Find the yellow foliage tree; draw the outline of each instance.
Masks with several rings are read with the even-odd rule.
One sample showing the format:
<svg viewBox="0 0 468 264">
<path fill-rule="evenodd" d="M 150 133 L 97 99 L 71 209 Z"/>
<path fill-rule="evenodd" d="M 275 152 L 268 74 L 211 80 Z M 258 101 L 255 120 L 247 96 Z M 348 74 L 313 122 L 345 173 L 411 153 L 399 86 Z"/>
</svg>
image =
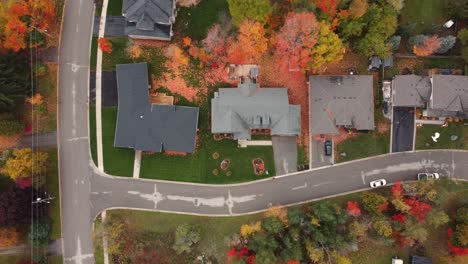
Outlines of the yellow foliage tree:
<svg viewBox="0 0 468 264">
<path fill-rule="evenodd" d="M 391 224 L 387 221 L 383 219 L 378 219 L 374 221 L 373 226 L 375 230 L 378 234 L 383 236 L 386 237 L 390 237 L 392 234 L 392 229 Z"/>
<path fill-rule="evenodd" d="M 258 221 L 254 223 L 249 225 L 250 224 L 245 224 L 241 226 L 241 228 L 240 232 L 242 237 L 247 237 L 252 234 L 256 232 L 262 231 L 261 230 L 261 223 L 262 222 Z"/>
<path fill-rule="evenodd" d="M 245 58 L 246 62 L 254 63 L 259 61 L 261 56 L 267 51 L 268 47 L 268 40 L 265 36 L 266 32 L 263 25 L 259 22 L 249 20 L 245 20 L 240 24 L 239 29 L 239 34 L 237 38 L 237 43 L 230 48 L 229 53 L 243 53 L 241 54 L 232 54 L 229 56 L 240 56 Z"/>
<path fill-rule="evenodd" d="M 330 26 L 326 21 L 321 21 L 317 44 L 314 46 L 311 59 L 308 66 L 314 72 L 320 72 L 324 70 L 326 65 L 340 61 L 342 59 L 345 52 L 345 49 L 341 40 L 338 35 L 331 30 Z"/>
<path fill-rule="evenodd" d="M 187 57 L 183 52 L 183 50 L 176 46 L 174 48 L 174 59 L 178 62 L 183 65 L 188 65 L 189 61 L 188 55 Z"/>
<path fill-rule="evenodd" d="M 271 217 L 275 217 L 279 219 L 280 219 L 281 222 L 286 225 L 288 224 L 287 209 L 281 206 L 274 206 L 270 208 L 265 212 L 265 218 Z"/>
<path fill-rule="evenodd" d="M 43 102 L 43 97 L 40 93 L 36 93 L 35 95 L 26 99 L 26 102 L 30 104 L 35 106 L 43 104 L 44 100 Z"/>
<path fill-rule="evenodd" d="M 15 149 L 12 154 L 11 158 L 7 160 L 3 169 L 2 170 L 3 174 L 4 174 L 11 178 L 15 181 L 19 177 L 30 177 L 32 173 L 36 174 L 40 174 L 45 172 L 47 164 L 48 157 L 48 153 L 39 151 L 34 152 L 29 148 L 25 148 L 23 149 Z"/>
<path fill-rule="evenodd" d="M 3 227 L 5 228 L 0 228 L 0 248 L 7 248 L 16 245 L 19 241 L 19 235 L 17 231 L 14 227 Z"/>
</svg>

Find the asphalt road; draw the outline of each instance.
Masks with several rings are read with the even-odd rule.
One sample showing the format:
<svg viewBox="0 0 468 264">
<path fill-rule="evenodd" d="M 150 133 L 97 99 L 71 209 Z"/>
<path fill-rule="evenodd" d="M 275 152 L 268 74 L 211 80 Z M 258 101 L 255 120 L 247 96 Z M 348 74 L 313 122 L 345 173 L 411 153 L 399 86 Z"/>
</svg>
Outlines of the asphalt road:
<svg viewBox="0 0 468 264">
<path fill-rule="evenodd" d="M 423 171 L 438 172 L 444 176 L 468 179 L 468 152 L 454 151 L 430 151 L 410 153 L 398 153 L 301 172 L 288 176 L 241 184 L 229 185 L 207 185 L 112 177 L 99 172 L 91 161 L 89 148 L 88 111 L 89 57 L 93 19 L 93 1 L 69 1 L 65 5 L 61 47 L 59 54 L 59 132 L 58 132 L 63 244 L 64 263 L 94 263 L 92 236 L 92 227 L 94 219 L 100 211 L 111 208 L 134 208 L 179 213 L 209 215 L 216 216 L 245 214 L 264 210 L 273 205 L 289 205 L 365 189 L 371 180 L 385 178 L 389 182 L 414 179 L 417 172 Z"/>
<path fill-rule="evenodd" d="M 414 112 L 414 108 L 404 107 L 393 107 L 393 122 L 392 145 L 392 152 L 396 152 L 409 151 L 413 149 L 414 131 L 414 125 L 415 119 Z"/>
<path fill-rule="evenodd" d="M 69 0 L 65 2 L 63 28 L 61 38 L 61 46 L 59 52 L 59 108 L 58 121 L 59 170 L 60 174 L 63 251 L 64 263 L 94 263 L 92 237 L 92 224 L 95 215 L 91 215 L 90 204 L 90 158 L 88 134 L 88 94 L 89 72 L 89 59 L 94 6 L 93 1 Z"/>
</svg>

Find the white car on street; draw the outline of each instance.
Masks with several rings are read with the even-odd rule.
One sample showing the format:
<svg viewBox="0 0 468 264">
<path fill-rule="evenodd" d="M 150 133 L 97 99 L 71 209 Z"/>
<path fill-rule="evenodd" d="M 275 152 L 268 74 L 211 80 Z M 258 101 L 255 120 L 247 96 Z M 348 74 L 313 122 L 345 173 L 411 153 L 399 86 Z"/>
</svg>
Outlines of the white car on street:
<svg viewBox="0 0 468 264">
<path fill-rule="evenodd" d="M 419 180 L 422 180 L 435 179 L 439 179 L 440 177 L 441 176 L 437 173 L 418 173 L 417 177 L 419 182 Z"/>
<path fill-rule="evenodd" d="M 381 179 L 377 180 L 370 182 L 370 187 L 372 188 L 376 188 L 381 187 L 386 185 L 386 180 L 384 179 Z"/>
</svg>

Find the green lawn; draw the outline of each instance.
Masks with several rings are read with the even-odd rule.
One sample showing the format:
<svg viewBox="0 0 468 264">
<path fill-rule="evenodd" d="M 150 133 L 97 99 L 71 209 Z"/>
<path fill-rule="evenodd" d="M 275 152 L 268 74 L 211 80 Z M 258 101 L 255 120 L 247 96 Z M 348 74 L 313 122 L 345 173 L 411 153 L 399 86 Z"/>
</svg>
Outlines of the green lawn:
<svg viewBox="0 0 468 264">
<path fill-rule="evenodd" d="M 90 105 L 89 110 L 89 120 L 90 140 L 90 148 L 92 160 L 93 160 L 96 166 L 98 165 L 97 159 L 96 134 L 96 110 L 94 105 Z"/>
<path fill-rule="evenodd" d="M 224 16 L 228 19 L 230 15 L 229 14 L 228 5 L 226 0 L 203 0 L 196 6 L 188 8 L 180 8 L 176 19 L 175 26 L 175 33 L 181 37 L 188 36 L 192 38 L 197 40 L 201 40 L 205 38 L 207 31 L 211 26 L 219 21 L 220 16 Z"/>
<path fill-rule="evenodd" d="M 102 63 L 102 71 L 110 71 L 115 70 L 116 64 L 120 64 L 131 63 L 132 61 L 127 52 L 127 46 L 129 39 L 126 37 L 113 37 L 108 39 L 112 44 L 112 53 L 108 54 L 103 52 Z"/>
<path fill-rule="evenodd" d="M 458 123 L 449 123 L 448 127 L 443 127 L 439 125 L 424 125 L 417 129 L 416 138 L 416 149 L 420 150 L 423 149 L 464 149 L 464 135 L 468 136 L 468 135 L 463 132 L 468 130 L 464 127 L 462 122 Z M 438 142 L 433 142 L 431 136 L 434 136 L 436 132 L 440 133 L 440 138 L 439 136 Z M 452 142 L 450 138 L 452 134 L 458 136 L 457 140 L 453 141 Z"/>
<path fill-rule="evenodd" d="M 444 0 L 407 0 L 404 7 L 401 12 L 401 19 L 400 24 L 405 25 L 414 24 L 414 35 L 423 33 L 426 30 L 430 29 L 434 27 L 434 25 L 440 26 L 444 23 L 447 18 L 444 12 Z"/>
<path fill-rule="evenodd" d="M 116 16 L 121 16 L 122 14 L 122 0 L 109 0 L 108 4 L 107 15 Z"/>
<path fill-rule="evenodd" d="M 62 237 L 61 231 L 60 208 L 60 196 L 59 185 L 58 164 L 57 149 L 50 149 L 48 152 L 49 156 L 49 160 L 46 173 L 46 187 L 49 193 L 54 199 L 50 205 L 49 210 L 49 216 L 51 220 L 51 228 L 50 239 L 53 240 L 58 239 Z"/>
<path fill-rule="evenodd" d="M 18 261 L 23 260 L 29 260 L 30 258 L 30 256 L 28 255 L 0 255 L 0 263 L 5 264 L 16 264 Z"/>
<path fill-rule="evenodd" d="M 104 170 L 106 173 L 117 176 L 132 176 L 133 172 L 133 167 L 134 157 L 135 153 L 133 149 L 125 148 L 118 148 L 114 147 L 114 141 L 116 124 L 117 112 L 117 107 L 102 107 L 102 138 L 103 148 Z"/>
<path fill-rule="evenodd" d="M 336 148 L 335 159 L 337 162 L 341 162 L 374 156 L 387 153 L 389 152 L 389 144 L 390 139 L 389 137 L 389 133 L 383 134 L 376 132 L 369 132 L 365 133 L 361 133 L 357 136 L 349 139 L 338 144 Z M 346 157 L 341 156 L 340 153 L 346 153 Z"/>
</svg>

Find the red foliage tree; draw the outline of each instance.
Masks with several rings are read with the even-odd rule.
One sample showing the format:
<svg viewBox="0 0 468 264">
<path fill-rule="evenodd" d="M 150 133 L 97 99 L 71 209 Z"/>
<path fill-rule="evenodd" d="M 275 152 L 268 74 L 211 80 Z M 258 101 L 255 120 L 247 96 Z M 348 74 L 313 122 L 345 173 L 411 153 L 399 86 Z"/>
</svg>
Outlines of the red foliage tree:
<svg viewBox="0 0 468 264">
<path fill-rule="evenodd" d="M 405 215 L 401 213 L 397 213 L 399 214 L 396 214 L 392 216 L 392 220 L 395 221 L 399 222 L 401 225 L 405 225 L 406 221 Z"/>
<path fill-rule="evenodd" d="M 392 192 L 393 199 L 397 199 L 402 198 L 403 194 L 403 190 L 400 181 L 396 181 L 395 185 L 391 188 L 391 192 Z"/>
<path fill-rule="evenodd" d="M 334 17 L 337 11 L 338 3 L 339 5 L 340 0 L 314 0 L 314 1 L 316 5 L 319 9 L 330 17 Z"/>
<path fill-rule="evenodd" d="M 409 213 L 415 217 L 418 221 L 425 221 L 426 219 L 426 214 L 432 209 L 431 205 L 428 204 L 414 199 L 405 199 L 404 201 L 407 205 L 411 207 Z"/>
<path fill-rule="evenodd" d="M 358 202 L 354 201 L 348 201 L 347 204 L 347 211 L 348 215 L 355 217 L 357 217 L 361 215 L 361 210 L 359 206 Z"/>
<path fill-rule="evenodd" d="M 32 186 L 32 177 L 20 177 L 16 178 L 16 184 L 19 188 L 23 189 L 28 188 Z"/>
<path fill-rule="evenodd" d="M 312 13 L 295 13 L 291 12 L 286 17 L 284 25 L 276 36 L 276 53 L 279 58 L 281 63 L 287 63 L 293 67 L 297 67 L 304 69 L 311 59 L 312 50 L 317 42 L 319 29 L 319 25 L 314 14 Z"/>
<path fill-rule="evenodd" d="M 98 44 L 99 48 L 103 51 L 102 52 L 109 54 L 112 53 L 112 43 L 110 42 L 105 38 L 99 38 L 98 40 Z"/>
<path fill-rule="evenodd" d="M 464 248 L 458 247 L 452 244 L 451 239 L 454 233 L 454 232 L 450 227 L 447 232 L 448 236 L 448 240 L 447 240 L 449 251 L 454 255 L 458 255 L 456 256 L 463 255 L 468 255 L 468 248 Z"/>
<path fill-rule="evenodd" d="M 288 260 L 286 264 L 300 264 L 300 261 L 294 260 Z"/>
<path fill-rule="evenodd" d="M 393 238 L 395 242 L 400 248 L 404 248 L 406 244 L 406 239 L 400 232 L 396 231 L 394 231 L 393 234 Z"/>
<path fill-rule="evenodd" d="M 434 53 L 440 48 L 441 44 L 439 38 L 436 36 L 431 36 L 433 37 L 429 37 L 425 38 L 421 45 L 413 45 L 413 51 L 415 55 L 420 56 L 428 56 Z"/>
</svg>

